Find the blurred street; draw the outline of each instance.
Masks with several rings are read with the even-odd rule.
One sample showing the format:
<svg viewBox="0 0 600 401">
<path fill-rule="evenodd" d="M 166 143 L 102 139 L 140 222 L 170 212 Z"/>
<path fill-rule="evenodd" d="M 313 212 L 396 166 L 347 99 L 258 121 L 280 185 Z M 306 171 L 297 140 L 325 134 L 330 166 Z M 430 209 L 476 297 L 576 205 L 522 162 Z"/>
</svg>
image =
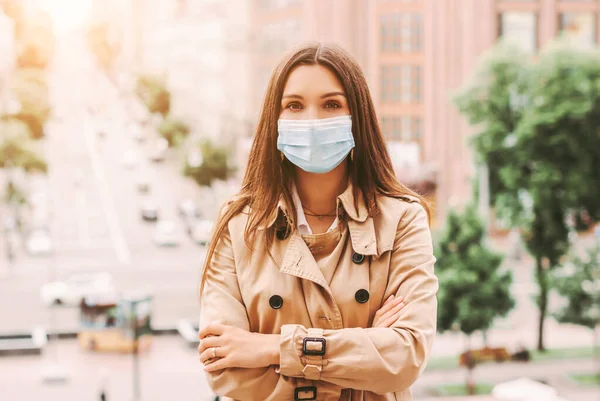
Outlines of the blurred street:
<svg viewBox="0 0 600 401">
<path fill-rule="evenodd" d="M 600 165 L 597 128 L 600 123 L 600 50 L 600 0 L 398 0 L 0 0 L 0 333 L 0 401 L 118 401 L 213 400 L 195 347 L 188 344 L 197 336 L 200 274 L 219 205 L 240 190 L 270 76 L 285 53 L 299 44 L 314 40 L 339 44 L 354 58 L 363 72 L 396 179 L 432 204 L 431 226 L 439 283 L 437 332 L 427 367 L 412 387 L 414 401 L 600 401 L 600 363 L 597 339 L 600 333 L 600 193 L 594 175 Z M 493 398 L 492 387 L 524 377 L 553 387 L 561 399 Z M 134 340 L 154 330 L 150 349 L 139 354 L 141 398 L 134 397 Z M 546 351 L 538 351 L 540 310 L 546 303 L 538 300 L 541 289 L 547 290 L 543 344 Z M 98 396 L 102 383 L 106 383 L 107 400 Z M 146 294 L 152 297 L 151 309 L 143 309 Z"/>
<path fill-rule="evenodd" d="M 139 208 L 145 197 L 151 197 L 158 207 L 161 219 L 179 222 L 176 209 L 177 203 L 184 198 L 196 199 L 200 192 L 195 184 L 182 176 L 177 162 L 170 160 L 160 164 L 153 164 L 147 160 L 149 150 L 132 137 L 132 124 L 137 124 L 128 113 L 132 96 L 122 97 L 112 83 L 97 69 L 87 49 L 78 36 L 74 36 L 72 41 L 59 42 L 57 61 L 50 70 L 51 95 L 58 118 L 49 122 L 47 137 L 44 147 L 49 166 L 48 193 L 52 237 L 55 249 L 54 256 L 37 258 L 20 251 L 12 268 L 2 257 L 0 288 L 0 315 L 4 317 L 0 323 L 0 332 L 26 332 L 36 325 L 48 323 L 49 311 L 40 303 L 40 286 L 47 281 L 61 280 L 76 273 L 106 271 L 112 273 L 118 287 L 122 290 L 144 288 L 151 290 L 155 297 L 154 325 L 172 327 L 181 318 L 195 318 L 198 314 L 197 291 L 198 276 L 205 250 L 185 237 L 177 248 L 158 247 L 151 241 L 155 224 L 142 221 Z M 74 331 L 78 326 L 78 309 L 57 310 L 55 330 Z M 128 170 L 118 161 L 127 150 L 137 153 L 139 160 L 136 166 Z M 138 195 L 136 187 L 141 178 L 150 181 L 151 191 L 149 195 Z M 102 119 L 92 119 L 87 112 L 93 108 L 102 109 Z M 99 138 L 95 133 L 102 129 L 106 130 L 105 138 Z M 29 305 L 26 311 L 13 305 Z M 45 181 L 40 179 L 38 185 L 43 185 Z"/>
</svg>

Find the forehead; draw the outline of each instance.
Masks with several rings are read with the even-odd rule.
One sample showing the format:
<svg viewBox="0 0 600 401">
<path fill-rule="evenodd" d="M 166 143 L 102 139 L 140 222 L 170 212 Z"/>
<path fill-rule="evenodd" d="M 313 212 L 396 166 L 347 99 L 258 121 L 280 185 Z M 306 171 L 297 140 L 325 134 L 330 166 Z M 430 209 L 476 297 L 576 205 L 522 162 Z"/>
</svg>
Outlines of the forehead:
<svg viewBox="0 0 600 401">
<path fill-rule="evenodd" d="M 344 92 L 341 83 L 333 72 L 324 66 L 318 65 L 299 65 L 293 69 L 289 75 L 284 87 L 284 94 L 319 93 L 326 93 L 334 91 Z"/>
</svg>

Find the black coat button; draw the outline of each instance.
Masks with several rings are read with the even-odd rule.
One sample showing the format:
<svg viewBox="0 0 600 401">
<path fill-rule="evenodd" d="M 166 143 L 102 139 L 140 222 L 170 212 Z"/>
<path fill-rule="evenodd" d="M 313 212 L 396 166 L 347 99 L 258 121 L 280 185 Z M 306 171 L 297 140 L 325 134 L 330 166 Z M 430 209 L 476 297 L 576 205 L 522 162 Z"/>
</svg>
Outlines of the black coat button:
<svg viewBox="0 0 600 401">
<path fill-rule="evenodd" d="M 353 252 L 352 261 L 356 264 L 361 264 L 364 262 L 365 258 L 365 256 L 361 254 L 359 254 L 355 252 L 354 254 Z"/>
<path fill-rule="evenodd" d="M 276 230 L 276 236 L 278 239 L 283 241 L 284 240 L 288 238 L 289 233 L 286 227 L 283 227 Z"/>
<path fill-rule="evenodd" d="M 283 304 L 283 300 L 281 296 L 277 295 L 274 295 L 270 297 L 269 301 L 269 305 L 274 309 L 279 309 L 281 308 Z"/>
<path fill-rule="evenodd" d="M 369 292 L 368 291 L 364 289 L 359 289 L 355 294 L 355 300 L 359 303 L 365 303 L 369 300 L 370 296 Z"/>
</svg>

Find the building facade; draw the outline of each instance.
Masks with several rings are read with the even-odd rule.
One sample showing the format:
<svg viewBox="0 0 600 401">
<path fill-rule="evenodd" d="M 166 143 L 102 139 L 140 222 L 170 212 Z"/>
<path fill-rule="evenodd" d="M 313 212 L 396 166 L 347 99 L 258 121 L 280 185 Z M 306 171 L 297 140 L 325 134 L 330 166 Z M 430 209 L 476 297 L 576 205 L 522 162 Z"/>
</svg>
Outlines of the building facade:
<svg viewBox="0 0 600 401">
<path fill-rule="evenodd" d="M 468 142 L 471 130 L 452 102 L 452 95 L 470 79 L 482 54 L 500 39 L 513 43 L 533 56 L 539 49 L 559 35 L 564 35 L 577 46 L 592 47 L 600 41 L 600 0 L 296 0 L 250 0 L 250 30 L 254 40 L 250 68 L 252 86 L 249 91 L 249 110 L 254 116 L 258 113 L 267 81 L 275 64 L 287 50 L 301 42 L 309 40 L 333 41 L 342 45 L 353 54 L 365 72 L 377 110 L 381 129 L 385 136 L 400 179 L 415 184 L 427 182 L 426 190 L 436 203 L 437 222 L 442 221 L 450 205 L 459 205 L 471 201 L 476 168 Z"/>
<path fill-rule="evenodd" d="M 176 0 L 130 0 L 133 5 L 131 16 L 143 34 L 139 37 L 132 35 L 131 43 L 143 43 L 142 48 L 132 46 L 146 70 L 166 71 L 173 96 L 174 111 L 190 122 L 195 133 L 201 137 L 212 137 L 232 145 L 236 153 L 233 159 L 242 175 L 268 80 L 276 64 L 286 52 L 302 42 L 313 40 L 339 43 L 356 58 L 366 75 L 377 110 L 381 128 L 386 138 L 399 179 L 418 187 L 436 202 L 436 222 L 442 222 L 449 207 L 470 201 L 477 167 L 467 141 L 473 132 L 452 102 L 452 95 L 470 79 L 481 56 L 500 39 L 516 44 L 533 57 L 540 48 L 559 35 L 565 35 L 575 46 L 592 47 L 600 40 L 600 0 Z"/>
</svg>

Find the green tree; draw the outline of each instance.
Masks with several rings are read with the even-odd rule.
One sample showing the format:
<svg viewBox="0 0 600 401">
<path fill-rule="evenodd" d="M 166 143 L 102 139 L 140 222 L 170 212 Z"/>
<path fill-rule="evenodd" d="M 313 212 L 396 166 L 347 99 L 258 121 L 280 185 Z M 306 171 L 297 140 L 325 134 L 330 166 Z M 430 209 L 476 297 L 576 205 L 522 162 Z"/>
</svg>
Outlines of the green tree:
<svg viewBox="0 0 600 401">
<path fill-rule="evenodd" d="M 49 64 L 54 54 L 55 44 L 55 38 L 52 19 L 48 13 L 37 11 L 27 16 L 25 23 L 20 29 L 17 36 L 17 65 L 21 68 L 38 68 L 45 69 Z"/>
<path fill-rule="evenodd" d="M 538 349 L 544 350 L 544 322 L 546 318 L 550 286 L 548 274 L 561 260 L 569 249 L 569 221 L 575 221 L 578 228 L 586 228 L 600 217 L 600 186 L 589 184 L 598 180 L 595 176 L 600 169 L 600 136 L 597 128 L 600 122 L 600 58 L 597 52 L 585 51 L 554 44 L 541 53 L 538 62 L 533 65 L 525 63 L 526 56 L 502 47 L 496 48 L 485 58 L 473 81 L 455 98 L 459 109 L 478 130 L 472 141 L 479 160 L 488 164 L 490 172 L 490 200 L 498 216 L 520 230 L 525 246 L 535 261 L 535 275 L 539 290 L 537 302 L 539 308 Z"/>
<path fill-rule="evenodd" d="M 113 28 L 109 22 L 105 21 L 98 21 L 90 25 L 86 33 L 86 38 L 88 46 L 94 55 L 100 66 L 107 74 L 111 70 L 121 50 L 121 43 L 115 40 L 111 32 Z"/>
<path fill-rule="evenodd" d="M 214 180 L 218 179 L 223 180 L 227 179 L 232 170 L 228 167 L 227 158 L 228 153 L 226 148 L 217 146 L 210 141 L 204 141 L 193 149 L 188 156 L 185 162 L 184 171 L 184 175 L 192 178 L 200 186 L 210 186 Z"/>
<path fill-rule="evenodd" d="M 3 120 L 12 119 L 19 120 L 27 124 L 29 131 L 29 136 L 33 139 L 41 139 L 44 135 L 44 126 L 49 117 L 51 109 L 49 98 L 49 93 L 45 71 L 35 68 L 18 69 L 13 76 L 12 84 L 10 89 L 14 97 L 20 103 L 20 111 L 16 114 L 3 116 Z"/>
<path fill-rule="evenodd" d="M 143 75 L 138 78 L 136 86 L 136 93 L 146 105 L 151 113 L 160 113 L 164 118 L 169 113 L 171 104 L 170 93 L 167 89 L 163 80 L 158 77 L 146 75 Z"/>
<path fill-rule="evenodd" d="M 47 164 L 43 158 L 35 149 L 29 135 L 29 131 L 27 125 L 22 122 L 13 120 L 7 121 L 0 121 L 0 168 L 14 167 L 15 168 L 21 168 L 28 172 L 36 171 L 47 172 Z"/>
<path fill-rule="evenodd" d="M 575 256 L 554 271 L 552 277 L 553 287 L 565 300 L 567 304 L 554 314 L 559 322 L 580 325 L 591 329 L 595 335 L 595 329 L 600 325 L 600 243 L 588 249 L 584 257 Z M 598 345 L 596 334 L 594 344 Z"/>
<path fill-rule="evenodd" d="M 435 252 L 437 260 L 436 269 L 440 285 L 438 296 L 438 330 L 442 332 L 457 328 L 470 338 L 477 331 L 486 332 L 492 325 L 496 318 L 504 316 L 513 308 L 515 303 L 510 293 L 512 274 L 508 271 L 501 271 L 502 256 L 488 249 L 484 242 L 485 230 L 473 206 L 468 206 L 462 214 L 452 210 L 448 215 L 445 229 L 437 243 Z M 468 390 L 472 390 L 471 376 L 475 361 L 466 365 L 469 371 Z"/>
<path fill-rule="evenodd" d="M 185 139 L 189 135 L 190 131 L 189 127 L 182 121 L 173 117 L 169 116 L 161 122 L 158 130 L 162 137 L 166 139 L 170 147 L 175 147 L 180 145 Z"/>
</svg>

